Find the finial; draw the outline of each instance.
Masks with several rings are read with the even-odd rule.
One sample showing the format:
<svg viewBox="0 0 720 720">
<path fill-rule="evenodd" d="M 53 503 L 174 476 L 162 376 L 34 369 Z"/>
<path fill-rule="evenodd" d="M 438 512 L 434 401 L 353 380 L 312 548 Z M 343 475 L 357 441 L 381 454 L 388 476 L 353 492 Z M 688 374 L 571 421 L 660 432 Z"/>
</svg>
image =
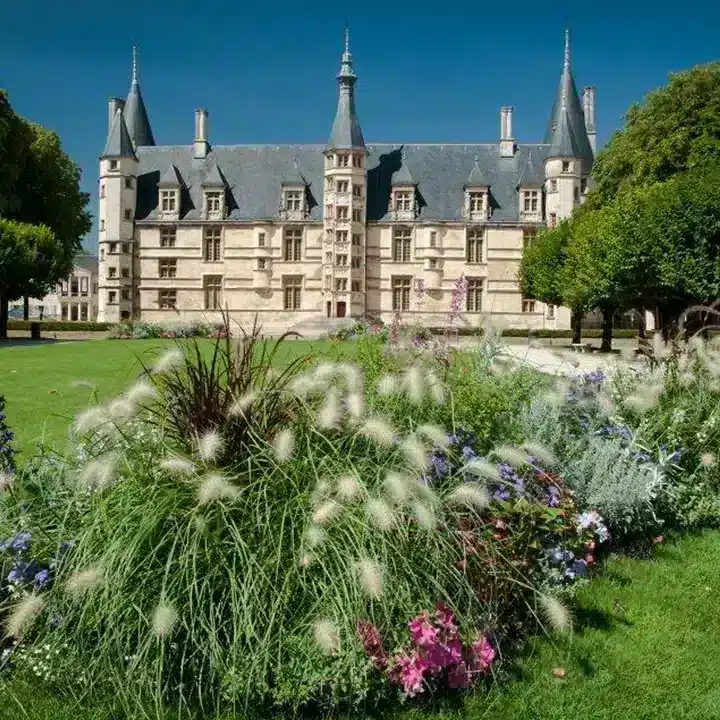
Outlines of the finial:
<svg viewBox="0 0 720 720">
<path fill-rule="evenodd" d="M 565 38 L 564 61 L 564 65 L 569 68 L 570 62 L 570 32 L 569 28 L 565 28 Z"/>
<path fill-rule="evenodd" d="M 348 21 L 346 21 L 345 28 L 345 53 L 348 54 L 350 53 L 349 36 L 349 25 Z"/>
<path fill-rule="evenodd" d="M 137 45 L 135 44 L 133 45 L 132 62 L 132 83 L 137 83 L 138 57 L 137 49 Z"/>
</svg>

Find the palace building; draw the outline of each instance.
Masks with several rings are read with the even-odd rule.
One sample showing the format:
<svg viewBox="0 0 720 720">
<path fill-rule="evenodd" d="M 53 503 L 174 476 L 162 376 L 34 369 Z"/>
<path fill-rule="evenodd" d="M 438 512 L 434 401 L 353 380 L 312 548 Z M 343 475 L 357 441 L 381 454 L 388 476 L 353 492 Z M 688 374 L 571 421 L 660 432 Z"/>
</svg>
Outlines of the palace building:
<svg viewBox="0 0 720 720">
<path fill-rule="evenodd" d="M 371 317 L 389 321 L 395 316 L 437 327 L 446 323 L 455 286 L 465 286 L 461 325 L 479 325 L 487 314 L 500 326 L 527 328 L 569 328 L 569 311 L 522 298 L 516 279 L 521 255 L 541 226 L 552 226 L 584 201 L 595 151 L 595 90 L 586 86 L 580 100 L 572 74 L 568 32 L 560 83 L 543 143 L 517 144 L 513 136 L 513 107 L 501 107 L 499 141 L 479 144 L 375 144 L 364 140 L 355 103 L 356 76 L 346 33 L 338 81 L 338 107 L 326 145 L 211 145 L 207 110 L 196 110 L 193 142 L 179 147 L 156 144 L 139 85 L 135 53 L 128 99 L 110 99 L 108 139 L 100 160 L 98 321 L 133 319 L 154 322 L 197 319 L 216 320 L 222 308 L 240 323 L 252 323 L 256 313 L 267 334 L 287 330 L 306 320 Z"/>
</svg>

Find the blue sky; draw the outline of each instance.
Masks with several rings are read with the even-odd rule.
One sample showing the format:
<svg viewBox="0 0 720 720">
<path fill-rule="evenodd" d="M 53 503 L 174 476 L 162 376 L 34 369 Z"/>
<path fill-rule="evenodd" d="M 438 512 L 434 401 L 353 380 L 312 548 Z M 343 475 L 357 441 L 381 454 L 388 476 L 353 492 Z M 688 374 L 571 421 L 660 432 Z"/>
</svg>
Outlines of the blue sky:
<svg viewBox="0 0 720 720">
<path fill-rule="evenodd" d="M 356 72 L 358 113 L 367 142 L 492 142 L 498 138 L 500 105 L 514 105 L 517 141 L 541 141 L 561 71 L 564 24 L 571 26 L 574 74 L 578 88 L 591 83 L 597 87 L 597 119 L 599 144 L 621 125 L 624 111 L 648 91 L 664 84 L 668 74 L 719 57 L 720 3 L 698 0 L 687 13 L 675 3 L 634 0 L 581 3 L 517 0 L 513 3 L 428 2 L 382 3 L 375 0 L 347 4 L 319 0 L 307 4 L 283 0 L 192 3 L 185 0 L 109 3 L 74 0 L 0 0 L 3 35 L 0 45 L 0 86 L 8 89 L 15 111 L 60 133 L 65 149 L 83 168 L 83 188 L 93 193 L 92 210 L 97 211 L 97 167 L 107 128 L 107 102 L 109 95 L 125 96 L 129 87 L 133 41 L 140 47 L 140 81 L 157 144 L 191 144 L 195 107 L 209 109 L 211 142 L 219 143 L 310 143 L 326 141 L 335 111 L 336 83 L 344 23 L 349 19 Z M 89 248 L 97 247 L 94 234 L 86 241 Z"/>
</svg>

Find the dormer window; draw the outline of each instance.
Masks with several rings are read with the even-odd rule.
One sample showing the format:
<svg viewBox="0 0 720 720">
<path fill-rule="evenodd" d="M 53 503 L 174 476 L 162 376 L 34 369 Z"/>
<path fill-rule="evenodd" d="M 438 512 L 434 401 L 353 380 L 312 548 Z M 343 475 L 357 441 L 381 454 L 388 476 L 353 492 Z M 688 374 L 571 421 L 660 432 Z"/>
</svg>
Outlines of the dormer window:
<svg viewBox="0 0 720 720">
<path fill-rule="evenodd" d="M 306 196 L 304 187 L 300 186 L 284 187 L 282 199 L 282 215 L 284 219 L 295 220 L 301 220 L 306 216 L 307 210 Z"/>
<path fill-rule="evenodd" d="M 417 214 L 417 206 L 415 192 L 415 188 L 411 186 L 404 186 L 406 187 L 394 188 L 391 201 L 393 219 L 400 221 L 410 221 L 415 219 Z"/>
<path fill-rule="evenodd" d="M 205 219 L 219 220 L 223 218 L 225 213 L 225 195 L 223 190 L 209 190 L 204 192 L 205 214 Z"/>
<path fill-rule="evenodd" d="M 297 211 L 301 210 L 302 204 L 302 199 L 300 191 L 287 191 L 285 201 L 286 199 L 285 206 L 286 210 L 291 211 Z"/>
<path fill-rule="evenodd" d="M 412 192 L 407 190 L 403 190 L 401 191 L 395 191 L 394 196 L 394 207 L 396 211 L 410 211 L 412 208 Z"/>
<path fill-rule="evenodd" d="M 533 189 L 527 188 L 520 191 L 520 217 L 526 220 L 537 221 L 542 220 L 542 210 L 541 193 L 539 189 Z"/>
<path fill-rule="evenodd" d="M 472 221 L 485 221 L 488 217 L 488 188 L 485 186 L 481 187 L 477 186 L 473 187 L 472 186 L 465 189 L 465 214 L 468 219 Z"/>
<path fill-rule="evenodd" d="M 161 193 L 161 208 L 162 212 L 175 212 L 177 203 L 176 196 L 176 191 L 172 190 L 162 190 Z"/>
</svg>

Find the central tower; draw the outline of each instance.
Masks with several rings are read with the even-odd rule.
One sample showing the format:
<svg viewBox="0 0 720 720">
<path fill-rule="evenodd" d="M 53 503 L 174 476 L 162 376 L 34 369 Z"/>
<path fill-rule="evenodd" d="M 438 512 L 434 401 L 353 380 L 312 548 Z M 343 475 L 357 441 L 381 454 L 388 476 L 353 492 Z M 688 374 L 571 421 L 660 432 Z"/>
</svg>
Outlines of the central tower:
<svg viewBox="0 0 720 720">
<path fill-rule="evenodd" d="M 339 92 L 337 110 L 330 137 L 324 153 L 323 252 L 322 270 L 323 274 L 323 312 L 328 317 L 342 317 L 363 316 L 365 311 L 366 215 L 366 160 L 367 152 L 355 108 L 354 87 L 357 80 L 349 47 L 349 30 L 345 28 L 345 44 L 338 76 Z"/>
</svg>

